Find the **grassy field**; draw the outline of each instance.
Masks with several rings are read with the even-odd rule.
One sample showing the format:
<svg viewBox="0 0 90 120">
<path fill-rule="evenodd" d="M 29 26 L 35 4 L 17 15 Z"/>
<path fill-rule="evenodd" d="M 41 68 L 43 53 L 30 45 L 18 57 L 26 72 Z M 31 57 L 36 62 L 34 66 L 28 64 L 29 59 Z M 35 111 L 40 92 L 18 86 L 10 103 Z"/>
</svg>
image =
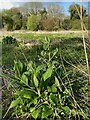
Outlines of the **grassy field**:
<svg viewBox="0 0 90 120">
<path fill-rule="evenodd" d="M 64 37 L 68 38 L 75 37 L 82 37 L 82 31 L 56 31 L 58 32 L 54 31 L 50 32 L 44 31 L 33 32 L 29 31 L 15 31 L 9 32 L 5 31 L 1 31 L 0 34 L 1 32 L 0 37 L 2 38 L 4 36 L 8 36 L 6 35 L 12 36 L 16 38 L 18 38 L 16 39 L 21 41 L 22 40 L 26 41 L 24 40 L 34 40 L 32 39 L 37 40 L 44 40 L 44 39 L 46 36 L 53 39 L 56 38 L 60 38 Z M 84 33 L 85 37 L 87 37 L 87 33 L 85 31 Z"/>
<path fill-rule="evenodd" d="M 52 33 L 54 32 L 47 33 L 47 32 L 42 33 L 38 32 L 30 33 L 24 33 L 26 32 L 18 33 L 8 32 L 4 33 L 4 36 L 11 36 L 17 39 L 18 42 L 19 40 L 19 44 L 29 43 L 29 42 L 34 40 L 35 41 L 40 41 L 41 44 L 42 44 L 43 41 L 45 41 L 45 37 L 51 38 L 50 39 L 51 41 L 58 46 L 60 46 L 64 55 L 68 56 L 66 57 L 72 59 L 77 62 L 76 60 L 78 60 L 82 58 L 81 62 L 85 56 L 84 57 L 83 45 L 81 35 L 82 35 L 80 31 L 79 32 L 79 33 L 71 31 L 69 32 L 65 32 L 67 33 L 62 32 L 60 33 L 56 32 Z M 39 50 L 37 49 L 41 49 L 41 45 L 40 46 L 37 45 L 32 47 L 32 49 L 29 48 L 31 48 L 30 46 L 28 47 L 24 45 L 21 46 L 23 47 L 17 46 L 16 47 L 12 45 L 11 46 L 7 45 L 3 45 L 2 48 L 2 54 L 3 58 L 2 63 L 5 64 L 5 62 L 7 66 L 10 65 L 12 65 L 13 61 L 13 60 L 17 59 L 24 60 L 23 53 L 24 52 L 26 57 L 28 58 L 26 59 L 32 59 L 33 55 L 35 59 L 35 57 L 38 53 L 39 55 Z M 81 57 L 81 58 L 78 57 L 82 56 Z M 86 33 L 85 34 L 86 36 Z M 3 34 L 2 35 L 3 37 Z M 82 53 L 79 53 L 80 52 Z M 82 55 L 79 55 L 80 54 Z"/>
</svg>

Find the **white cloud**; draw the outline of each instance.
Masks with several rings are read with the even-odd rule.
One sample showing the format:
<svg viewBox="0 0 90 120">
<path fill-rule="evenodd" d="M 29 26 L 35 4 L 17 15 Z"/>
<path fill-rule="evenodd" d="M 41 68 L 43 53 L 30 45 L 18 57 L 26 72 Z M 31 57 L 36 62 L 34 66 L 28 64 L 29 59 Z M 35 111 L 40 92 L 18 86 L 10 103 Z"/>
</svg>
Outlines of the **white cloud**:
<svg viewBox="0 0 90 120">
<path fill-rule="evenodd" d="M 13 2 L 11 3 L 16 2 L 81 2 L 81 0 L 0 0 L 2 2 Z M 82 0 L 82 2 L 89 2 L 90 0 Z"/>
<path fill-rule="evenodd" d="M 13 7 L 14 5 L 10 2 L 0 2 L 0 9 L 9 9 Z"/>
<path fill-rule="evenodd" d="M 0 0 L 0 7 L 1 11 L 3 9 L 9 9 L 15 6 L 18 7 L 19 5 L 19 2 L 73 2 L 71 1 L 76 2 L 80 2 L 81 0 L 62 0 L 64 1 L 60 0 L 6 0 L 8 1 L 4 0 Z M 82 0 L 84 2 L 88 2 L 90 0 Z M 18 4 L 16 6 L 15 2 L 17 2 Z"/>
</svg>

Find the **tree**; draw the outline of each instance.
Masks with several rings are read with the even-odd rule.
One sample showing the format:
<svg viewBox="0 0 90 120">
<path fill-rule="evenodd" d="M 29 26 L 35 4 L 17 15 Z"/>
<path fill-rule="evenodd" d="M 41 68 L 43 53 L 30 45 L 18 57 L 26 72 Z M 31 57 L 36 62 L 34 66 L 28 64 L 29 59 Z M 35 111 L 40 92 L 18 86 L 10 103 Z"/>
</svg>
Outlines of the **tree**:
<svg viewBox="0 0 90 120">
<path fill-rule="evenodd" d="M 60 28 L 60 25 L 62 21 L 63 21 L 65 17 L 63 8 L 61 8 L 63 7 L 59 5 L 54 3 L 55 4 L 50 3 L 52 4 L 49 4 L 48 9 L 48 14 L 49 18 L 53 17 L 55 25 L 55 28 L 58 29 Z"/>
<path fill-rule="evenodd" d="M 29 16 L 27 22 L 27 28 L 28 30 L 37 31 L 39 28 L 40 18 L 41 20 L 40 15 L 35 15 L 33 14 Z"/>
<path fill-rule="evenodd" d="M 46 19 L 47 17 L 47 12 L 46 8 L 42 8 L 44 9 L 39 11 L 39 12 L 41 16 L 41 19 Z"/>
<path fill-rule="evenodd" d="M 54 5 L 52 2 L 51 4 L 49 4 L 48 9 L 48 13 L 50 16 L 57 17 L 61 17 L 59 16 L 63 14 L 63 8 L 59 5 L 54 3 Z"/>
<path fill-rule="evenodd" d="M 55 25 L 55 21 L 53 17 L 49 17 L 48 15 L 47 19 L 43 19 L 42 21 L 43 29 L 46 30 L 50 31 L 54 30 Z"/>
<path fill-rule="evenodd" d="M 40 9 L 41 11 L 42 7 L 42 3 L 40 2 L 27 2 L 23 5 L 22 9 L 23 7 L 22 11 L 25 11 L 23 12 L 29 15 L 33 14 L 37 14 Z"/>
<path fill-rule="evenodd" d="M 22 25 L 22 15 L 19 11 L 19 13 L 16 13 L 16 14 L 12 16 L 12 18 L 14 22 L 13 28 L 14 30 L 18 30 L 21 29 Z"/>
<path fill-rule="evenodd" d="M 7 25 L 7 30 L 11 30 L 12 29 L 16 30 L 21 29 L 22 25 L 22 15 L 18 8 L 12 8 L 8 10 L 4 10 L 2 14 L 3 24 L 5 28 Z"/>
<path fill-rule="evenodd" d="M 13 30 L 13 26 L 14 22 L 13 19 L 6 15 L 7 16 L 2 16 L 2 19 L 3 25 L 6 30 Z"/>
<path fill-rule="evenodd" d="M 32 2 L 30 3 L 31 15 L 32 13 L 37 14 L 42 8 L 42 3 L 40 2 Z"/>
<path fill-rule="evenodd" d="M 71 21 L 69 19 L 65 19 L 62 24 L 62 27 L 66 30 L 67 30 L 71 29 L 72 25 L 71 27 Z"/>
<path fill-rule="evenodd" d="M 76 20 L 74 19 L 80 19 L 78 12 L 79 11 L 80 14 L 80 5 L 78 4 L 72 4 L 69 8 L 70 15 L 70 19 Z M 86 16 L 86 9 L 83 8 L 83 5 L 82 8 L 82 15 L 83 17 Z M 78 9 L 78 11 L 76 10 Z M 77 9 L 76 8 L 77 6 Z"/>
</svg>

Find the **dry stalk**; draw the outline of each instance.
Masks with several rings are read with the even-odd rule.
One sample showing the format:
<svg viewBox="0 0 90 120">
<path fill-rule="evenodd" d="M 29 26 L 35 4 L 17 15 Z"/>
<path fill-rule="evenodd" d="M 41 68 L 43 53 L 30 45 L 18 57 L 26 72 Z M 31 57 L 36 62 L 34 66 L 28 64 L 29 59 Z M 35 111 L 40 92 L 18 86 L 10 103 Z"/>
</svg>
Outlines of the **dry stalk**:
<svg viewBox="0 0 90 120">
<path fill-rule="evenodd" d="M 87 36 L 90 42 L 89 33 L 88 35 L 88 30 L 87 30 L 83 21 L 82 12 L 82 0 L 81 1 L 80 4 L 81 2 L 80 7 L 80 12 L 79 10 L 76 5 L 77 4 L 74 4 L 80 18 L 81 24 L 82 36 L 84 48 L 85 56 L 87 69 L 88 75 L 88 83 L 86 84 L 89 84 L 90 82 L 90 71 L 88 59 L 87 50 L 85 38 L 84 34 L 84 30 L 87 34 Z M 88 99 L 88 98 L 87 97 L 87 99 Z"/>
</svg>

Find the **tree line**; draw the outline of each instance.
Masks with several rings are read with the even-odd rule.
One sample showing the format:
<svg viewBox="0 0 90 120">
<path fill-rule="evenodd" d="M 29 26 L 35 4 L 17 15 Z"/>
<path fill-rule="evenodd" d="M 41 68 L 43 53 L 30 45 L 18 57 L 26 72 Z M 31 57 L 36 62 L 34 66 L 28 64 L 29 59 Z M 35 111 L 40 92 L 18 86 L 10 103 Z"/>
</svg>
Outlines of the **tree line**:
<svg viewBox="0 0 90 120">
<path fill-rule="evenodd" d="M 32 2 L 28 3 L 25 3 L 24 5 L 17 8 L 12 8 L 8 10 L 3 10 L 0 14 L 2 17 L 2 25 L 3 29 L 8 30 L 27 30 L 35 31 L 42 30 L 53 31 L 65 29 L 65 30 L 74 29 L 81 29 L 80 24 L 80 18 L 78 14 L 78 12 L 75 6 L 75 4 L 70 5 L 68 11 L 70 14 L 70 16 L 65 16 L 64 9 L 60 5 L 53 3 L 50 4 L 45 8 L 42 3 L 38 2 Z M 88 16 L 85 8 L 82 5 L 82 12 L 83 20 L 86 26 L 87 29 L 88 27 Z M 81 5 L 77 4 L 76 5 L 80 13 L 80 6 Z"/>
</svg>

